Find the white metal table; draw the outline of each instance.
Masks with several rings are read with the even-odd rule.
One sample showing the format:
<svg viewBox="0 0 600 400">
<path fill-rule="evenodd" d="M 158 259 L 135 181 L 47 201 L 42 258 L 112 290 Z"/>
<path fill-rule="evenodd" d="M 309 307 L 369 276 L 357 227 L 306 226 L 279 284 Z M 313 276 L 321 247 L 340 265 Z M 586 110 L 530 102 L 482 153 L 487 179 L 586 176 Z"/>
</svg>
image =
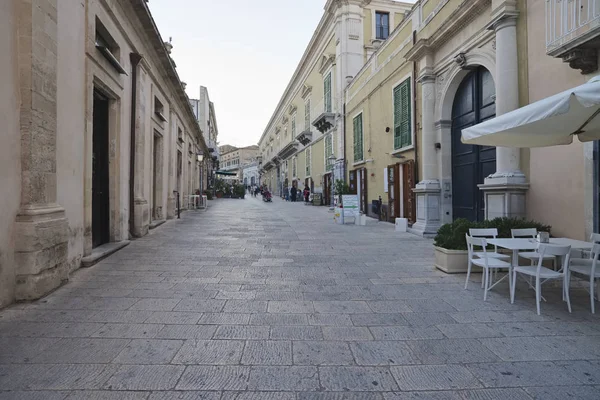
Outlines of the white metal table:
<svg viewBox="0 0 600 400">
<path fill-rule="evenodd" d="M 509 284 L 512 284 L 512 268 L 518 265 L 518 255 L 519 251 L 528 250 L 536 250 L 540 244 L 537 240 L 529 238 L 499 238 L 495 239 L 486 239 L 486 243 L 493 245 L 509 250 L 512 250 L 512 254 L 511 271 L 509 271 Z M 549 243 L 550 244 L 565 246 L 570 245 L 572 249 L 583 250 L 588 250 L 592 249 L 593 243 L 566 238 L 550 238 Z"/>
</svg>

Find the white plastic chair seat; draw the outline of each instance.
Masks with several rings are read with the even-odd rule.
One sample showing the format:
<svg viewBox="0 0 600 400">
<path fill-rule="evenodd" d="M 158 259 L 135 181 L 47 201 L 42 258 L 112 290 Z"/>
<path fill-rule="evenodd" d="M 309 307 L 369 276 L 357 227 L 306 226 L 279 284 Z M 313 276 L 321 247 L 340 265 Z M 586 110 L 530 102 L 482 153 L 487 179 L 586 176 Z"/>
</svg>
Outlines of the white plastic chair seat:
<svg viewBox="0 0 600 400">
<path fill-rule="evenodd" d="M 488 259 L 510 259 L 511 257 L 510 255 L 493 252 L 486 252 L 485 254 L 487 255 Z M 481 252 L 473 252 L 473 256 L 474 255 L 480 258 L 484 258 L 484 253 L 483 251 Z"/>
<path fill-rule="evenodd" d="M 541 255 L 537 252 L 533 251 L 529 252 L 520 252 L 518 253 L 519 257 L 531 260 L 538 260 L 540 256 Z M 543 258 L 544 261 L 548 260 L 553 261 L 555 260 L 555 257 L 550 255 L 545 255 Z"/>
<path fill-rule="evenodd" d="M 591 276 L 591 272 L 593 260 L 591 259 L 582 259 L 576 258 L 578 259 L 571 259 L 569 270 L 572 272 L 583 274 L 587 276 Z M 600 270 L 597 269 L 594 274 L 594 278 L 600 278 Z"/>
<path fill-rule="evenodd" d="M 497 258 L 488 258 L 487 260 L 487 267 L 490 268 L 510 268 L 511 264 L 508 262 L 503 261 Z M 486 264 L 484 259 L 473 259 L 471 264 L 484 268 Z"/>
<path fill-rule="evenodd" d="M 540 278 L 547 279 L 560 278 L 564 275 L 561 273 L 545 267 L 540 267 L 540 275 L 539 273 Z M 523 274 L 532 276 L 536 276 L 537 272 L 538 266 L 517 266 L 519 267 L 514 267 L 514 271 Z"/>
</svg>

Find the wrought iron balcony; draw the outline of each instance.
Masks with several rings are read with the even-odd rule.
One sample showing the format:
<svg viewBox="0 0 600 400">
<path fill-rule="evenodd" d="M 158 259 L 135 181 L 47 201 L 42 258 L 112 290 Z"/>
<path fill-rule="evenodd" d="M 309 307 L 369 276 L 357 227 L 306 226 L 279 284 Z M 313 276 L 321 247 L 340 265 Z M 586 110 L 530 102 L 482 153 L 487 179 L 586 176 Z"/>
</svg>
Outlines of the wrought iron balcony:
<svg viewBox="0 0 600 400">
<path fill-rule="evenodd" d="M 581 70 L 584 75 L 598 70 L 598 48 L 600 48 L 600 0 L 546 0 L 546 50 L 548 55 L 561 58 L 573 68 Z"/>
</svg>

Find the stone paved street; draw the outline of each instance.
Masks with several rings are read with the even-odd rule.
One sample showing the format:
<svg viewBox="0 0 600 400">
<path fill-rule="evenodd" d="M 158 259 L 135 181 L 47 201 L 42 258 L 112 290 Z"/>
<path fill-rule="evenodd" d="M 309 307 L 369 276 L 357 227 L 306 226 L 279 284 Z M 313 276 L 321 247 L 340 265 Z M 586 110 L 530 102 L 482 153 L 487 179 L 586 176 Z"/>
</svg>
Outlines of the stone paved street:
<svg viewBox="0 0 600 400">
<path fill-rule="evenodd" d="M 507 286 L 496 287 L 484 304 L 478 273 L 467 291 L 463 291 L 464 275 L 447 275 L 433 269 L 432 241 L 394 232 L 392 225 L 382 223 L 364 227 L 335 225 L 327 209 L 282 202 L 264 203 L 258 199 L 212 201 L 209 211 L 185 212 L 180 220 L 170 221 L 93 267 L 75 272 L 70 282 L 46 298 L 31 304 L 18 304 L 0 312 L 0 399 L 83 399 L 336 400 L 463 399 L 600 399 L 600 320 L 589 313 L 589 299 L 583 290 L 572 291 L 573 313 L 569 314 L 557 288 L 545 288 L 541 316 L 536 315 L 533 294 L 521 286 L 515 305 L 510 305 Z"/>
</svg>

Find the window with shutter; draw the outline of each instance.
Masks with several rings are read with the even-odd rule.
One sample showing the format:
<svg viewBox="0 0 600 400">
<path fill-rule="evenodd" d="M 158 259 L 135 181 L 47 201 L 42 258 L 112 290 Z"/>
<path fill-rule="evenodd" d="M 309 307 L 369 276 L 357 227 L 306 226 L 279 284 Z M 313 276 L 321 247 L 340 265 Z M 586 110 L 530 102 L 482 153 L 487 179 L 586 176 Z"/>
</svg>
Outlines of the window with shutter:
<svg viewBox="0 0 600 400">
<path fill-rule="evenodd" d="M 400 149 L 412 145 L 411 122 L 411 98 L 410 79 L 407 79 L 394 89 L 394 149 Z"/>
<path fill-rule="evenodd" d="M 312 148 L 308 147 L 305 152 L 306 162 L 306 175 L 307 177 L 311 176 L 311 149 Z"/>
<path fill-rule="evenodd" d="M 331 73 L 330 71 L 325 78 L 324 83 L 324 112 L 331 113 L 332 111 L 331 89 Z"/>
<path fill-rule="evenodd" d="M 332 160 L 328 159 L 333 155 L 333 142 L 332 135 L 330 134 L 325 137 L 325 155 L 326 171 L 332 171 L 333 169 L 333 164 Z"/>
<path fill-rule="evenodd" d="M 354 162 L 361 161 L 363 160 L 363 132 L 362 117 L 362 113 L 354 118 L 353 122 L 354 128 L 353 126 L 354 148 Z"/>
<path fill-rule="evenodd" d="M 310 130 L 310 107 L 311 103 L 310 99 L 308 99 L 305 104 L 305 130 Z"/>
<path fill-rule="evenodd" d="M 291 118 L 291 132 L 292 138 L 295 138 L 296 136 L 296 114 L 293 114 Z"/>
<path fill-rule="evenodd" d="M 293 158 L 292 167 L 292 176 L 295 177 L 297 176 L 297 157 L 295 157 Z"/>
</svg>

